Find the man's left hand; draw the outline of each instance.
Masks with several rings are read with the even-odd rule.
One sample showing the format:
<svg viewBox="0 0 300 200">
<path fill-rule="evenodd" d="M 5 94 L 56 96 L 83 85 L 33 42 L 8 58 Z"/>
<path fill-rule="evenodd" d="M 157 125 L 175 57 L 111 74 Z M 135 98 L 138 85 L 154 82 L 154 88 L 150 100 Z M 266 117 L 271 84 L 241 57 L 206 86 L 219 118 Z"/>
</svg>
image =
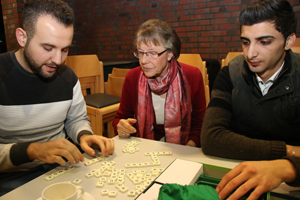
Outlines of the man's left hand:
<svg viewBox="0 0 300 200">
<path fill-rule="evenodd" d="M 218 185 L 216 189 L 218 193 L 221 200 L 225 199 L 232 191 L 234 193 L 227 200 L 235 199 L 239 199 L 252 189 L 254 190 L 247 199 L 257 199 L 264 193 L 272 190 L 279 186 L 283 182 L 292 182 L 296 177 L 296 171 L 294 167 L 290 161 L 283 159 L 279 160 L 265 161 L 255 161 L 243 162 L 238 165 L 224 176 L 221 181 Z M 236 191 L 233 190 L 236 189 Z"/>
<path fill-rule="evenodd" d="M 114 140 L 112 139 L 97 135 L 91 135 L 85 134 L 87 135 L 82 135 L 80 138 L 80 143 L 81 149 L 91 156 L 95 156 L 95 150 L 94 152 L 93 148 L 100 148 L 101 152 L 103 156 L 107 156 L 114 153 Z"/>
</svg>

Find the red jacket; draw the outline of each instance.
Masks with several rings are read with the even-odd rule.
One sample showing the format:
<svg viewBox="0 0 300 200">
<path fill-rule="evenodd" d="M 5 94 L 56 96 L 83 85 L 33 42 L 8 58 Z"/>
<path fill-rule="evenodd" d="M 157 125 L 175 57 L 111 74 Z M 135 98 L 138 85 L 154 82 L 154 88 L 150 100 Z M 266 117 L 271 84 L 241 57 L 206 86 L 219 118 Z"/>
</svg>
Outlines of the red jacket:
<svg viewBox="0 0 300 200">
<path fill-rule="evenodd" d="M 180 63 L 186 76 L 190 86 L 191 92 L 192 111 L 191 114 L 191 128 L 189 136 L 189 140 L 195 141 L 196 146 L 200 147 L 200 141 L 201 129 L 205 111 L 206 111 L 206 107 L 205 94 L 202 75 L 199 69 L 195 67 Z M 122 90 L 122 94 L 120 102 L 120 106 L 118 111 L 113 122 L 114 131 L 117 135 L 117 125 L 120 119 L 134 118 L 134 117 L 137 112 L 138 98 L 138 84 L 140 72 L 142 71 L 141 67 L 137 67 L 132 69 L 127 73 Z M 161 128 L 163 135 L 165 129 Z"/>
</svg>

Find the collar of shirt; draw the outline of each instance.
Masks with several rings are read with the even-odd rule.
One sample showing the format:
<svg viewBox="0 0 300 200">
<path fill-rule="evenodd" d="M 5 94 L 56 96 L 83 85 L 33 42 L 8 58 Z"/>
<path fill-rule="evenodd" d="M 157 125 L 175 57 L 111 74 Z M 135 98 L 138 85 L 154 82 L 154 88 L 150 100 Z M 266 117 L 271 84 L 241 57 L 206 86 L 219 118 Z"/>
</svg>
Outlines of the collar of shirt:
<svg viewBox="0 0 300 200">
<path fill-rule="evenodd" d="M 273 84 L 276 79 L 278 78 L 279 74 L 283 67 L 285 62 L 283 60 L 283 62 L 280 68 L 265 82 L 264 83 L 262 79 L 261 79 L 257 73 L 256 72 L 256 77 L 260 88 L 263 96 L 267 94 L 269 89 Z"/>
</svg>

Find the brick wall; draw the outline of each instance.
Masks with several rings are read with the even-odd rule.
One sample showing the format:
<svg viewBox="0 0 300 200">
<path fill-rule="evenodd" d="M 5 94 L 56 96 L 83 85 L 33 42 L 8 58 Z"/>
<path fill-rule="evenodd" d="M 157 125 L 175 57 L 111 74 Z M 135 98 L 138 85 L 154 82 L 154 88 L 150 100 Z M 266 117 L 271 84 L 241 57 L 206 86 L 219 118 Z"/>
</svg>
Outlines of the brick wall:
<svg viewBox="0 0 300 200">
<path fill-rule="evenodd" d="M 200 53 L 202 58 L 214 58 L 220 60 L 226 56 L 229 51 L 241 51 L 241 45 L 239 31 L 238 16 L 241 9 L 244 5 L 250 3 L 252 0 L 150 0 L 77 0 L 74 7 L 77 18 L 75 43 L 76 49 L 70 53 L 79 54 L 96 53 L 100 60 L 124 60 L 133 58 L 132 52 L 134 48 L 132 44 L 136 30 L 145 21 L 152 18 L 159 18 L 168 22 L 177 32 L 182 42 L 182 53 Z M 290 0 L 298 17 L 300 20 L 300 4 L 299 0 Z M 297 36 L 300 36 L 300 23 L 299 21 L 298 32 Z"/>
<path fill-rule="evenodd" d="M 19 27 L 19 22 L 23 8 L 23 1 L 21 0 L 1 0 L 2 10 L 3 20 L 5 32 L 6 39 L 7 51 L 18 49 L 18 45 L 16 41 L 15 32 L 16 28 Z"/>
<path fill-rule="evenodd" d="M 214 58 L 220 60 L 225 57 L 228 52 L 233 51 L 241 51 L 241 45 L 239 33 L 238 15 L 242 7 L 253 0 L 150 0 L 66 0 L 75 11 L 76 19 L 74 40 L 70 54 L 97 54 L 100 60 L 106 61 L 128 60 L 134 58 L 132 54 L 134 48 L 132 44 L 136 30 L 145 21 L 152 18 L 159 18 L 168 22 L 177 32 L 182 42 L 182 53 L 200 53 L 202 58 Z M 12 48 L 11 38 L 15 38 L 11 34 L 11 29 L 15 29 L 15 21 L 11 23 L 5 22 L 8 29 L 7 36 L 9 39 L 8 50 Z M 3 6 L 3 12 L 12 9 L 7 6 L 22 0 L 0 0 Z M 300 19 L 300 0 L 288 0 L 294 7 L 298 19 Z M 23 5 L 17 4 L 19 8 L 14 8 L 14 21 Z M 300 22 L 298 22 L 297 36 L 300 37 Z"/>
</svg>

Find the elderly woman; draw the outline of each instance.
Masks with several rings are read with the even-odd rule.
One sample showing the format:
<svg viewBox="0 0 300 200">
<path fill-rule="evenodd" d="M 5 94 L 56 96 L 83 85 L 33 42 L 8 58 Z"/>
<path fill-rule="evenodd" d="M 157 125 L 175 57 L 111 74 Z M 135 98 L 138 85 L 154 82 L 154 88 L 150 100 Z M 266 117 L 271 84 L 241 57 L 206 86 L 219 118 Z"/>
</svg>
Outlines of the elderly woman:
<svg viewBox="0 0 300 200">
<path fill-rule="evenodd" d="M 180 54 L 181 42 L 175 31 L 165 22 L 157 19 L 152 19 L 143 23 L 139 29 L 136 36 L 135 44 L 137 48 L 134 52 L 135 57 L 139 58 L 140 67 L 132 69 L 127 73 L 123 87 L 119 110 L 118 111 L 113 122 L 114 130 L 121 137 L 128 137 L 131 135 L 143 138 L 165 141 L 171 143 L 200 147 L 200 137 L 203 118 L 206 108 L 205 95 L 203 81 L 199 68 L 176 62 Z"/>
</svg>

